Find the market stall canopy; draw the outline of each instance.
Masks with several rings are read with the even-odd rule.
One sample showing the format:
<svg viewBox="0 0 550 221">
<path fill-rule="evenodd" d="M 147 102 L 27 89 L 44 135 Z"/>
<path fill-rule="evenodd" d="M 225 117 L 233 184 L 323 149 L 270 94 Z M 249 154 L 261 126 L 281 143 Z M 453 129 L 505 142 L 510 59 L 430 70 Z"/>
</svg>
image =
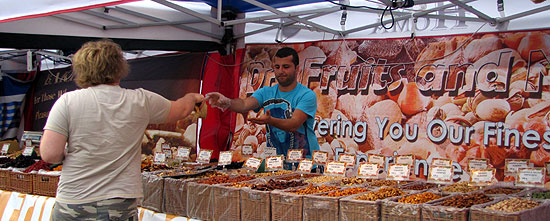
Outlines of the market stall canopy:
<svg viewBox="0 0 550 221">
<path fill-rule="evenodd" d="M 264 42 L 294 42 L 340 38 L 379 38 L 468 33 L 475 31 L 500 31 L 545 28 L 550 2 L 535 3 L 531 0 L 502 1 L 470 0 L 293 0 L 286 1 L 274 0 L 205 0 L 201 1 L 135 0 L 60 0 L 40 1 L 22 0 L 18 1 L 0 0 L 0 40 L 0 48 L 27 48 L 74 49 L 79 47 L 82 42 L 96 38 L 113 38 L 127 50 L 163 50 L 206 51 L 223 50 L 227 44 L 238 42 L 243 43 Z M 480 25 L 470 25 L 470 29 L 464 28 L 466 23 L 476 23 Z"/>
</svg>

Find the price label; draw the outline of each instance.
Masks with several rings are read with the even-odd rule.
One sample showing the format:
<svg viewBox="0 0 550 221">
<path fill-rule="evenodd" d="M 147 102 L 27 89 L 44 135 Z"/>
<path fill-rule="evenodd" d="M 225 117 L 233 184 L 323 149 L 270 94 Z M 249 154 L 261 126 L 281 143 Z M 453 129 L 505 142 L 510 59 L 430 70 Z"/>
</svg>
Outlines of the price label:
<svg viewBox="0 0 550 221">
<path fill-rule="evenodd" d="M 191 148 L 189 147 L 185 147 L 179 146 L 177 152 L 176 158 L 184 160 L 189 160 L 190 152 L 191 152 Z"/>
<path fill-rule="evenodd" d="M 453 168 L 452 166 L 431 166 L 429 170 L 428 181 L 428 182 L 435 183 L 443 183 L 443 184 L 452 182 Z"/>
<path fill-rule="evenodd" d="M 25 146 L 29 147 L 32 146 L 33 146 L 32 141 L 33 140 L 26 140 L 25 142 Z"/>
<path fill-rule="evenodd" d="M 476 158 L 474 159 L 469 159 L 468 162 L 468 171 L 470 171 L 473 169 L 487 169 L 488 167 L 488 159 Z"/>
<path fill-rule="evenodd" d="M 154 164 L 164 164 L 162 165 L 166 164 L 166 156 L 164 152 L 155 152 L 154 159 Z"/>
<path fill-rule="evenodd" d="M 496 169 L 492 168 L 488 168 L 490 169 L 471 169 L 470 172 L 470 183 L 475 186 L 483 186 L 492 185 L 494 181 L 494 177 L 496 173 Z"/>
<path fill-rule="evenodd" d="M 359 166 L 358 173 L 357 177 L 362 178 L 373 179 L 377 179 L 378 177 L 379 165 L 376 163 L 361 163 Z"/>
<path fill-rule="evenodd" d="M 340 154 L 339 157 L 339 161 L 342 162 L 346 163 L 347 167 L 353 167 L 355 165 L 356 157 L 355 155 L 347 154 Z"/>
<path fill-rule="evenodd" d="M 277 156 L 277 153 L 276 148 L 272 147 L 265 147 L 264 151 L 264 155 L 267 159 L 267 157 Z"/>
<path fill-rule="evenodd" d="M 410 170 L 410 166 L 407 164 L 390 164 L 388 170 L 387 179 L 392 180 L 398 180 L 400 181 L 409 180 Z"/>
<path fill-rule="evenodd" d="M 318 151 L 314 151 L 313 154 L 313 163 L 316 164 L 326 164 L 328 159 L 328 153 L 326 152 Z"/>
<path fill-rule="evenodd" d="M 197 158 L 197 162 L 199 163 L 203 163 L 204 164 L 209 163 L 212 155 L 213 150 L 211 150 L 203 149 L 202 151 L 201 149 Z"/>
<path fill-rule="evenodd" d="M 243 156 L 244 155 L 251 155 L 253 154 L 253 150 L 252 145 L 243 145 L 241 148 Z"/>
<path fill-rule="evenodd" d="M 1 154 L 2 154 L 4 155 L 8 153 L 9 149 L 9 145 L 10 146 L 7 142 L 5 145 L 4 143 L 2 147 Z"/>
<path fill-rule="evenodd" d="M 545 178 L 546 168 L 518 168 L 518 175 L 516 181 L 516 186 L 537 187 L 543 187 L 545 183 Z"/>
<path fill-rule="evenodd" d="M 311 172 L 313 165 L 313 160 L 307 159 L 302 159 L 299 164 L 297 170 L 300 172 L 308 173 Z"/>
<path fill-rule="evenodd" d="M 256 171 L 260 166 L 262 162 L 262 159 L 254 157 L 251 157 L 247 159 L 245 163 L 245 167 L 251 170 Z"/>
<path fill-rule="evenodd" d="M 517 173 L 519 168 L 529 168 L 529 160 L 527 159 L 505 159 L 505 172 L 510 173 Z"/>
<path fill-rule="evenodd" d="M 331 161 L 329 163 L 328 161 L 325 170 L 325 174 L 329 175 L 338 176 L 345 176 L 346 167 L 346 163 L 345 162 Z"/>
<path fill-rule="evenodd" d="M 544 163 L 546 170 L 546 175 L 549 176 L 550 176 L 550 162 L 546 162 Z"/>
<path fill-rule="evenodd" d="M 219 157 L 218 165 L 223 166 L 231 164 L 232 161 L 233 151 L 221 151 Z"/>
<path fill-rule="evenodd" d="M 274 156 L 266 158 L 266 169 L 271 171 L 275 170 L 279 170 L 283 168 L 283 155 L 278 155 L 280 156 Z"/>
<path fill-rule="evenodd" d="M 432 166 L 440 166 L 444 167 L 448 166 L 452 166 L 452 160 L 449 159 L 435 158 L 432 161 L 431 167 Z"/>
<path fill-rule="evenodd" d="M 375 163 L 379 164 L 380 167 L 383 168 L 385 163 L 385 157 L 384 155 L 370 154 L 368 156 L 367 162 L 370 163 Z"/>
<path fill-rule="evenodd" d="M 25 147 L 25 148 L 22 154 L 24 156 L 31 156 L 34 151 L 34 147 L 32 146 L 29 146 Z"/>
<path fill-rule="evenodd" d="M 287 161 L 291 161 L 296 162 L 300 161 L 303 157 L 303 153 L 302 149 L 289 149 L 287 155 Z"/>
<path fill-rule="evenodd" d="M 406 164 L 412 166 L 414 165 L 415 159 L 414 155 L 410 154 L 408 155 L 399 155 L 395 157 L 395 164 Z"/>
</svg>

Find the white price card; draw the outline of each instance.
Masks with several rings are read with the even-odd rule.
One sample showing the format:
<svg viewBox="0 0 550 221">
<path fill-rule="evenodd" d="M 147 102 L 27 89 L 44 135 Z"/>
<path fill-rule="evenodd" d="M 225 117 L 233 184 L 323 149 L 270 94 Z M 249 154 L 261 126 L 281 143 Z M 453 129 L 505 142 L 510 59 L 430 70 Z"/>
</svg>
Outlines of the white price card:
<svg viewBox="0 0 550 221">
<path fill-rule="evenodd" d="M 380 167 L 383 168 L 385 163 L 385 157 L 384 155 L 372 154 L 368 154 L 368 157 L 367 162 L 370 163 L 375 163 L 379 164 Z"/>
<path fill-rule="evenodd" d="M 247 159 L 244 165 L 247 168 L 254 171 L 258 170 L 262 162 L 262 159 L 254 157 L 251 157 Z"/>
<path fill-rule="evenodd" d="M 34 151 L 34 147 L 32 146 L 29 146 L 25 147 L 25 148 L 22 154 L 24 156 L 31 156 Z"/>
<path fill-rule="evenodd" d="M 276 148 L 272 147 L 265 147 L 264 150 L 264 156 L 265 158 L 275 156 L 277 156 L 277 152 Z"/>
<path fill-rule="evenodd" d="M 327 175 L 338 176 L 345 176 L 346 167 L 346 163 L 345 162 L 333 161 L 329 161 L 331 162 L 327 162 L 324 173 Z"/>
<path fill-rule="evenodd" d="M 549 176 L 550 176 L 550 162 L 546 162 L 544 163 L 546 170 L 546 175 Z"/>
<path fill-rule="evenodd" d="M 253 150 L 252 145 L 243 145 L 241 148 L 242 154 L 245 155 L 251 155 L 253 154 Z"/>
<path fill-rule="evenodd" d="M 219 158 L 218 165 L 223 166 L 231 164 L 233 155 L 233 151 L 221 151 L 219 155 Z"/>
<path fill-rule="evenodd" d="M 212 155 L 213 150 L 201 149 L 197 158 L 197 162 L 199 163 L 203 163 L 204 164 L 209 163 Z"/>
<path fill-rule="evenodd" d="M 388 166 L 387 179 L 390 180 L 397 180 L 402 181 L 409 180 L 410 172 L 410 166 L 407 164 L 391 164 Z"/>
<path fill-rule="evenodd" d="M 300 161 L 303 157 L 303 150 L 301 149 L 289 149 L 287 155 L 287 161 L 296 162 Z"/>
<path fill-rule="evenodd" d="M 297 171 L 307 173 L 311 172 L 311 171 L 313 167 L 313 161 L 309 159 L 302 159 L 299 163 L 297 170 Z"/>
<path fill-rule="evenodd" d="M 323 165 L 327 163 L 328 158 L 328 154 L 327 152 L 319 151 L 314 151 L 313 154 L 313 163 L 316 164 L 323 164 Z"/>
<path fill-rule="evenodd" d="M 468 171 L 471 171 L 473 169 L 487 169 L 488 167 L 488 159 L 480 158 L 471 158 L 473 159 L 468 159 L 468 163 L 467 165 Z"/>
<path fill-rule="evenodd" d="M 376 163 L 368 163 L 362 162 L 364 163 L 360 163 L 357 177 L 362 178 L 373 179 L 377 179 L 378 177 L 379 165 Z"/>
<path fill-rule="evenodd" d="M 487 168 L 485 169 L 471 169 L 470 172 L 470 184 L 474 186 L 486 186 L 491 185 L 494 183 L 495 179 L 496 169 L 494 168 Z"/>
<path fill-rule="evenodd" d="M 450 159 L 437 158 L 433 158 L 431 165 L 432 166 L 444 166 L 442 167 L 448 166 L 452 166 L 452 160 Z"/>
<path fill-rule="evenodd" d="M 6 143 L 7 144 L 3 144 L 1 151 L 1 155 L 2 154 L 4 155 L 8 153 L 10 144 Z"/>
<path fill-rule="evenodd" d="M 453 170 L 453 166 L 431 166 L 429 170 L 428 178 L 428 182 L 431 183 L 439 183 L 441 184 L 452 183 Z"/>
<path fill-rule="evenodd" d="M 157 164 L 162 164 L 162 165 L 166 164 L 166 156 L 164 152 L 155 152 L 154 157 L 154 162 L 152 163 Z"/>
<path fill-rule="evenodd" d="M 189 157 L 191 152 L 191 148 L 189 147 L 185 147 L 179 146 L 177 150 L 176 158 L 179 159 L 185 160 L 189 160 Z"/>
<path fill-rule="evenodd" d="M 510 173 L 517 173 L 519 168 L 529 168 L 529 160 L 527 159 L 505 159 L 505 171 L 503 172 Z"/>
<path fill-rule="evenodd" d="M 406 155 L 401 155 L 395 156 L 395 164 L 406 164 L 412 166 L 414 165 L 415 161 L 415 156 L 413 154 L 410 154 Z"/>
<path fill-rule="evenodd" d="M 544 187 L 545 182 L 545 178 L 546 168 L 540 167 L 536 167 L 538 168 L 518 168 L 516 183 L 516 186 L 537 187 Z"/>
<path fill-rule="evenodd" d="M 354 167 L 356 159 L 356 157 L 355 155 L 347 154 L 341 154 L 339 155 L 339 159 L 338 161 L 346 163 L 347 167 Z"/>
<path fill-rule="evenodd" d="M 25 146 L 29 147 L 32 146 L 32 140 L 26 140 L 25 142 Z"/>
<path fill-rule="evenodd" d="M 266 170 L 271 171 L 279 170 L 283 169 L 283 155 L 278 155 L 280 156 L 275 156 L 267 157 L 266 160 Z"/>
</svg>

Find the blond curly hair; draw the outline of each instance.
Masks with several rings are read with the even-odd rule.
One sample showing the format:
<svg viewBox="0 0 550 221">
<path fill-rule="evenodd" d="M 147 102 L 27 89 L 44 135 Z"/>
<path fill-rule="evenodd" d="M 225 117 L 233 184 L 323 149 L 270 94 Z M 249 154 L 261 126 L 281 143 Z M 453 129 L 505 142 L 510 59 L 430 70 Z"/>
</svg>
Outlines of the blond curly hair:
<svg viewBox="0 0 550 221">
<path fill-rule="evenodd" d="M 96 85 L 105 84 L 119 83 L 121 79 L 127 76 L 129 71 L 129 67 L 127 62 L 123 55 L 121 47 L 110 39 L 104 39 L 97 41 L 91 41 L 84 44 L 74 55 L 72 59 L 72 69 L 76 76 L 74 80 L 77 85 L 81 88 L 85 88 Z"/>
</svg>

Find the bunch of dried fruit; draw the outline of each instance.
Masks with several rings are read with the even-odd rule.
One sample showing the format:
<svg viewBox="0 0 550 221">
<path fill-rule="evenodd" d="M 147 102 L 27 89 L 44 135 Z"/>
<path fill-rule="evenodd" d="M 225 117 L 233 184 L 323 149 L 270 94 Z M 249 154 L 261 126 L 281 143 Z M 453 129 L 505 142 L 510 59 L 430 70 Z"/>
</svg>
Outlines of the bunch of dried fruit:
<svg viewBox="0 0 550 221">
<path fill-rule="evenodd" d="M 354 199 L 361 200 L 373 201 L 381 199 L 389 198 L 390 197 L 399 196 L 405 194 L 403 191 L 397 188 L 391 187 L 386 187 L 384 188 L 380 188 L 379 190 L 370 192 L 359 196 L 354 197 Z"/>
<path fill-rule="evenodd" d="M 407 196 L 404 197 L 399 199 L 398 202 L 412 204 L 419 204 L 424 203 L 437 199 L 441 198 L 442 196 L 435 194 L 431 192 L 422 192 L 424 193 L 420 193 Z"/>
</svg>

